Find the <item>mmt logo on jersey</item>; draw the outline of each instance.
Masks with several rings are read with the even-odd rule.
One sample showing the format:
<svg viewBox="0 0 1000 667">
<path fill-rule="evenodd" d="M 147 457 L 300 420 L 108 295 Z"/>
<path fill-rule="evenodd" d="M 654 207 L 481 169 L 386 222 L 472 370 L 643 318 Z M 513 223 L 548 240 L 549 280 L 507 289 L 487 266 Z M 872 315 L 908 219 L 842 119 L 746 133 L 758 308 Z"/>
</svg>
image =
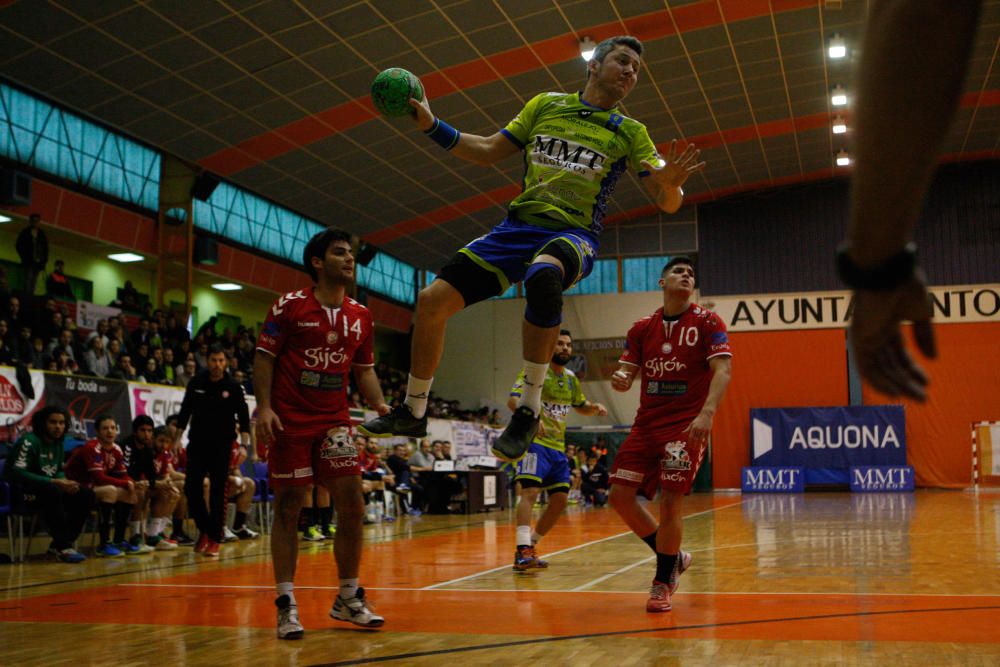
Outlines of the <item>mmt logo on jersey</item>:
<svg viewBox="0 0 1000 667">
<path fill-rule="evenodd" d="M 535 138 L 534 147 L 530 154 L 532 161 L 542 166 L 557 167 L 561 169 L 574 172 L 590 180 L 597 178 L 603 171 L 603 165 L 606 160 L 606 156 L 584 145 L 556 137 L 537 135 Z"/>
</svg>

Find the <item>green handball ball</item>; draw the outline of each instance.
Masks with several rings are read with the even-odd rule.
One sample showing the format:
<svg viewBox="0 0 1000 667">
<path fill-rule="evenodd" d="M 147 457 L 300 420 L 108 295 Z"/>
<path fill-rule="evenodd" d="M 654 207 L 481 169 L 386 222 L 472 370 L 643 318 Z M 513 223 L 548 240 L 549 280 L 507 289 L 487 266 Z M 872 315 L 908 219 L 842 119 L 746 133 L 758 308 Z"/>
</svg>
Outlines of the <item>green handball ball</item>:
<svg viewBox="0 0 1000 667">
<path fill-rule="evenodd" d="M 415 113 L 408 101 L 411 97 L 421 101 L 424 96 L 424 90 L 419 78 L 407 70 L 400 68 L 389 68 L 379 73 L 371 84 L 371 97 L 376 108 L 383 114 L 389 116 L 401 116 Z"/>
</svg>

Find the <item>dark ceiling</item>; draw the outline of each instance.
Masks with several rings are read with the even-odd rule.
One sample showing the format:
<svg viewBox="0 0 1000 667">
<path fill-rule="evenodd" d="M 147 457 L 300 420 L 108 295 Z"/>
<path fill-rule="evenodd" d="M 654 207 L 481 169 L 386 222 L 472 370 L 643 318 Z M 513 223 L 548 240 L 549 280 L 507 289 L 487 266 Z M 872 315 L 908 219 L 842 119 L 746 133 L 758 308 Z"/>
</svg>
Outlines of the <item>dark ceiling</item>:
<svg viewBox="0 0 1000 667">
<path fill-rule="evenodd" d="M 464 163 L 431 144 L 407 119 L 383 119 L 374 112 L 367 94 L 373 75 L 389 66 L 405 67 L 422 77 L 435 112 L 466 133 L 493 134 L 539 91 L 580 89 L 584 73 L 578 40 L 630 33 L 642 38 L 646 49 L 639 83 L 623 104 L 626 113 L 642 121 L 661 148 L 675 138 L 696 142 L 709 165 L 685 187 L 690 201 L 705 201 L 737 192 L 835 176 L 834 154 L 848 145 L 850 135 L 832 135 L 830 90 L 839 83 L 851 94 L 850 76 L 868 3 L 862 0 L 372 0 L 357 2 L 323 0 L 18 0 L 0 0 L 0 76 L 201 166 L 320 222 L 346 227 L 418 267 L 436 269 L 460 246 L 500 221 L 503 204 L 518 191 L 523 164 L 516 157 L 490 168 Z M 951 160 L 996 157 L 1000 144 L 1000 68 L 995 68 L 1000 32 L 1000 0 L 987 0 L 961 107 L 945 148 Z M 633 175 L 617 188 L 601 251 L 628 254 L 694 250 L 695 210 L 690 206 L 673 216 L 658 214 Z M 848 58 L 831 61 L 825 47 L 836 32 L 847 42 Z"/>
</svg>

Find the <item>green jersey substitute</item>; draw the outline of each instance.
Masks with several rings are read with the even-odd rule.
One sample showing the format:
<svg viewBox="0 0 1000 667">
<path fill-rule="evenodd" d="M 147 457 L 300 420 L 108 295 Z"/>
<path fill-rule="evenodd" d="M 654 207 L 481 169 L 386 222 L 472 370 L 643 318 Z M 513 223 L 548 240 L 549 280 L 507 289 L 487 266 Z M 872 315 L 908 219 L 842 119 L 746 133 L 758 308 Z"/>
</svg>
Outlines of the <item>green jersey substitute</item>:
<svg viewBox="0 0 1000 667">
<path fill-rule="evenodd" d="M 619 113 L 617 107 L 606 110 L 586 104 L 577 93 L 545 93 L 535 96 L 501 132 L 524 150 L 525 170 L 521 193 L 508 206 L 508 213 L 525 223 L 553 229 L 582 228 L 597 232 L 601 230 L 610 197 L 620 176 L 630 167 L 642 176 L 648 173 L 640 166 L 643 159 L 657 165 L 659 157 L 644 125 Z"/>
<path fill-rule="evenodd" d="M 547 370 L 541 397 L 542 405 L 540 421 L 546 433 L 535 437 L 534 443 L 560 451 L 565 451 L 565 436 L 567 415 L 572 407 L 581 407 L 587 403 L 580 381 L 572 371 L 564 368 L 563 374 L 556 374 L 550 366 Z M 509 394 L 514 397 L 521 397 L 524 381 L 524 373 L 522 368 Z"/>
</svg>

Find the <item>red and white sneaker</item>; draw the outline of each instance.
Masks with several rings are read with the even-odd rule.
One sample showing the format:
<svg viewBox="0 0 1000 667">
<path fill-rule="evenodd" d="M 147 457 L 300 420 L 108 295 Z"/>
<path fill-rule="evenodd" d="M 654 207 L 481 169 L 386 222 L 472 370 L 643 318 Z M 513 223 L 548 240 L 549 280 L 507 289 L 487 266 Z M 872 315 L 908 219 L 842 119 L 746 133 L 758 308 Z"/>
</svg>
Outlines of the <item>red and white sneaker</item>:
<svg viewBox="0 0 1000 667">
<path fill-rule="evenodd" d="M 199 538 L 194 549 L 194 553 L 200 553 L 204 554 L 208 546 L 211 541 L 209 537 L 206 533 L 202 533 Z"/>
<path fill-rule="evenodd" d="M 220 543 L 213 540 L 209 539 L 206 547 L 204 551 L 202 552 L 204 556 L 209 557 L 218 557 L 220 549 Z"/>
<path fill-rule="evenodd" d="M 673 595 L 676 591 L 679 585 L 679 578 L 691 565 L 692 557 L 690 553 L 680 550 L 674 569 L 668 581 L 669 594 Z"/>
<path fill-rule="evenodd" d="M 646 604 L 646 612 L 667 612 L 671 610 L 670 592 L 668 584 L 654 580 L 650 590 L 650 596 Z"/>
</svg>

